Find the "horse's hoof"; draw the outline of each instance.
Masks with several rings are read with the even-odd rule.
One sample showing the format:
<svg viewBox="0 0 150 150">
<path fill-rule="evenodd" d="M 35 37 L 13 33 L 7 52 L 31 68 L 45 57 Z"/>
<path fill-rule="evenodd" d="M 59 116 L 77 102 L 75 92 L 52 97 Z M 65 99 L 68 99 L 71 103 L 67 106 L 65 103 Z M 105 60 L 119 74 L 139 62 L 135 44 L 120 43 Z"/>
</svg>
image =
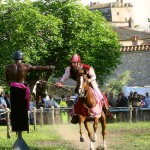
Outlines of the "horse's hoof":
<svg viewBox="0 0 150 150">
<path fill-rule="evenodd" d="M 84 138 L 80 138 L 80 142 L 85 142 L 85 139 Z"/>
<path fill-rule="evenodd" d="M 96 141 L 94 136 L 93 138 L 92 136 L 91 141 L 94 142 Z"/>
</svg>

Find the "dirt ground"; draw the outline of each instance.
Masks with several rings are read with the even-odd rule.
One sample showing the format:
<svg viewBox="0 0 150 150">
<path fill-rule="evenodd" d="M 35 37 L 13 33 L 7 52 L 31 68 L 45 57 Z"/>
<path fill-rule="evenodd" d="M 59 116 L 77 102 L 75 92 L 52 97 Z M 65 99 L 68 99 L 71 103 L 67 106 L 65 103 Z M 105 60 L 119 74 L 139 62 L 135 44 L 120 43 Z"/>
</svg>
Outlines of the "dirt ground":
<svg viewBox="0 0 150 150">
<path fill-rule="evenodd" d="M 88 137 L 87 132 L 84 127 L 83 125 L 84 133 L 84 137 L 85 135 L 86 141 L 84 142 L 80 142 L 79 126 L 78 124 L 74 125 L 75 124 L 68 124 L 66 125 L 62 125 L 58 126 L 58 129 L 57 130 L 59 135 L 66 141 L 68 141 L 68 142 L 73 144 L 77 148 L 81 150 L 89 150 L 90 148 L 90 141 Z M 97 132 L 97 140 L 98 141 L 94 142 L 94 146 L 96 150 L 103 150 L 103 145 L 101 131 L 101 126 L 99 125 Z M 109 136 L 107 137 L 106 138 L 106 145 L 109 144 Z M 93 129 L 92 127 L 92 123 L 91 125 L 91 129 Z M 111 150 L 109 149 L 107 148 L 107 150 Z"/>
</svg>

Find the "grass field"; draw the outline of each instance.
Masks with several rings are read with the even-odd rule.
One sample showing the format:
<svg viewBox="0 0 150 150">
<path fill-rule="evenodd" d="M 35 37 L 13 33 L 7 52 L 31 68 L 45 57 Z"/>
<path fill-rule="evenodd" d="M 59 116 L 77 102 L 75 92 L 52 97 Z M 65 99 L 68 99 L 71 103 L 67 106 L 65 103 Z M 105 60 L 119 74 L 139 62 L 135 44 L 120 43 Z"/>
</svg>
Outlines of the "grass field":
<svg viewBox="0 0 150 150">
<path fill-rule="evenodd" d="M 109 150 L 150 150 L 150 122 L 141 122 L 137 123 L 130 123 L 132 124 L 127 123 L 123 123 L 107 124 L 107 134 L 108 132 L 107 138 L 108 144 L 107 146 Z M 23 137 L 26 142 L 30 148 L 30 150 L 78 150 L 78 147 L 73 145 L 69 142 L 67 141 L 59 135 L 57 131 L 60 126 L 61 125 L 54 125 L 56 126 L 50 125 L 44 125 L 43 127 L 37 126 L 35 131 L 31 125 L 30 127 L 30 133 L 23 132 Z M 0 150 L 11 150 L 13 145 L 17 138 L 15 132 L 11 132 L 11 138 L 7 140 L 6 133 L 6 126 L 0 126 Z M 62 130 L 69 130 L 69 132 L 73 132 L 70 130 L 74 130 L 74 126 L 67 124 L 68 125 L 63 125 Z M 72 139 L 74 135 L 73 136 L 69 138 Z M 70 126 L 71 129 L 67 128 Z"/>
</svg>

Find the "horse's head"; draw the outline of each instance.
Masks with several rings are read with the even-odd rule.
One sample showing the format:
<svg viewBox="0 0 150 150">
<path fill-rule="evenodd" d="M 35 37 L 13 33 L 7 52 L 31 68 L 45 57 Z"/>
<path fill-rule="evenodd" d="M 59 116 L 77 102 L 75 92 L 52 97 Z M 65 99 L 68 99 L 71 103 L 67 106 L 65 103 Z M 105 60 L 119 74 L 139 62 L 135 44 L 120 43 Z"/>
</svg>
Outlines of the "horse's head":
<svg viewBox="0 0 150 150">
<path fill-rule="evenodd" d="M 87 90 L 88 86 L 87 88 L 88 84 L 87 79 L 87 71 L 83 69 L 79 69 L 81 70 L 78 70 L 77 75 L 78 73 L 77 84 L 79 96 L 80 97 L 86 97 Z"/>
</svg>

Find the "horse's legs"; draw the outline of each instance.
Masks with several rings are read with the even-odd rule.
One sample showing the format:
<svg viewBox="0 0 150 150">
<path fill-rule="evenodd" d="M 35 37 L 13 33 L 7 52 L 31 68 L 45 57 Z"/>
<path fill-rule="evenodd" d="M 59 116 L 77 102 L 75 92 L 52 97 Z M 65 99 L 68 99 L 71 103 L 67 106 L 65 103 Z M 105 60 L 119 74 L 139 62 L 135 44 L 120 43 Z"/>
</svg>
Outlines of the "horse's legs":
<svg viewBox="0 0 150 150">
<path fill-rule="evenodd" d="M 103 111 L 100 118 L 100 119 L 102 130 L 103 144 L 105 150 L 106 148 L 106 143 L 105 139 L 106 129 L 106 117 Z"/>
<path fill-rule="evenodd" d="M 84 122 L 85 118 L 79 115 L 79 128 L 80 132 L 79 130 L 80 136 L 80 142 L 85 142 L 85 139 L 82 128 L 82 123 Z"/>
<path fill-rule="evenodd" d="M 88 135 L 91 141 L 94 142 L 95 142 L 93 139 L 91 129 L 90 131 L 90 126 L 89 121 L 85 120 L 84 124 L 87 131 L 88 131 Z"/>
<path fill-rule="evenodd" d="M 96 141 L 97 140 L 97 136 L 96 132 L 98 127 L 99 118 L 95 117 L 94 120 L 93 128 L 94 130 L 94 134 L 92 138 L 93 141 Z"/>
<path fill-rule="evenodd" d="M 88 132 L 88 134 L 90 141 L 90 150 L 94 150 L 94 147 L 93 142 L 96 142 L 94 141 L 93 141 L 92 137 L 92 133 L 90 129 L 90 126 L 89 121 L 85 120 L 84 123 L 85 127 Z"/>
</svg>

